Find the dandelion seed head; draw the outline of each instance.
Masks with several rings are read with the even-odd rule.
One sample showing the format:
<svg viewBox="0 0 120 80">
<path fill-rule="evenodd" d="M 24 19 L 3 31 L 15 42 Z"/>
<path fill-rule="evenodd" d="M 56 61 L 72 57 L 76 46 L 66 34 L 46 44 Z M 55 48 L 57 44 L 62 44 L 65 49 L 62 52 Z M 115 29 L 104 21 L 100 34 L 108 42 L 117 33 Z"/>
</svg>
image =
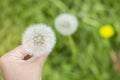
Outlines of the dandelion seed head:
<svg viewBox="0 0 120 80">
<path fill-rule="evenodd" d="M 24 33 L 23 36 L 22 43 L 24 47 L 27 51 L 29 54 L 30 55 L 36 56 L 40 56 L 44 54 L 49 54 L 52 50 L 55 45 L 56 41 L 56 38 L 54 33 L 52 29 L 48 26 L 44 24 L 35 24 L 33 25 L 32 25 L 29 27 L 27 29 Z"/>
<path fill-rule="evenodd" d="M 74 33 L 77 29 L 78 25 L 78 22 L 75 16 L 68 14 L 62 14 L 58 16 L 55 21 L 55 26 L 58 32 L 62 34 L 63 35 L 70 35 Z"/>
</svg>

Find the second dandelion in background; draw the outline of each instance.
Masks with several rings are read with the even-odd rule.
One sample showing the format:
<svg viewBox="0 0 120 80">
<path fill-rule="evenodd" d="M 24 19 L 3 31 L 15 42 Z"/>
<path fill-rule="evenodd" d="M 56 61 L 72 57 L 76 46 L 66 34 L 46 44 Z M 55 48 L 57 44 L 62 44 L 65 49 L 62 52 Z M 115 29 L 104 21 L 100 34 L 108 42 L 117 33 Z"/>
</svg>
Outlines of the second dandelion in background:
<svg viewBox="0 0 120 80">
<path fill-rule="evenodd" d="M 78 21 L 76 17 L 70 14 L 62 14 L 58 16 L 55 20 L 55 27 L 58 32 L 63 35 L 67 37 L 68 37 L 69 42 L 72 53 L 72 55 L 71 59 L 73 64 L 76 63 L 76 58 L 77 48 L 75 43 L 71 35 L 77 31 L 78 25 Z"/>
</svg>

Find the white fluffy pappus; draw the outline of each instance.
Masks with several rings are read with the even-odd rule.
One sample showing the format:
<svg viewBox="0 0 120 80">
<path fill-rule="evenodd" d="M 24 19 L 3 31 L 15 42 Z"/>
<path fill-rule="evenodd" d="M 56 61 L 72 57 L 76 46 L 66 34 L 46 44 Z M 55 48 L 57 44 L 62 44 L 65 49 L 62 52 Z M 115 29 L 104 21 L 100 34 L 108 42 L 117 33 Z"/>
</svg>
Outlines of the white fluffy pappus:
<svg viewBox="0 0 120 80">
<path fill-rule="evenodd" d="M 54 33 L 52 29 L 48 26 L 44 24 L 35 24 L 33 25 L 32 25 L 26 29 L 26 30 L 23 35 L 22 44 L 23 46 L 29 54 L 29 55 L 34 56 L 40 56 L 45 54 L 49 54 L 52 50 L 55 45 L 56 41 L 56 38 Z"/>
<path fill-rule="evenodd" d="M 76 17 L 70 14 L 62 14 L 58 16 L 55 21 L 55 26 L 58 32 L 62 34 L 63 35 L 70 35 L 74 33 L 77 29 L 78 25 L 78 22 Z"/>
</svg>

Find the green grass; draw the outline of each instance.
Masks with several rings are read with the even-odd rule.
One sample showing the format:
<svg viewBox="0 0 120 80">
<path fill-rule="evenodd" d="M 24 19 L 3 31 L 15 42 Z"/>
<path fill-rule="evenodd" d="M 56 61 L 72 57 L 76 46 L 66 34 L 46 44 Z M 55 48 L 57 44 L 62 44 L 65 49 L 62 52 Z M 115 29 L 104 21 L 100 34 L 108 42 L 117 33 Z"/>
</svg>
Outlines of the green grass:
<svg viewBox="0 0 120 80">
<path fill-rule="evenodd" d="M 43 80 L 120 80 L 120 74 L 115 72 L 113 63 L 110 58 L 109 53 L 113 49 L 118 53 L 120 53 L 120 5 L 119 7 L 120 0 L 67 0 L 0 0 L 0 54 L 1 56 L 10 50 L 21 44 L 21 39 L 23 31 L 30 25 L 36 23 L 44 23 L 50 25 L 54 30 L 56 34 L 57 39 L 57 43 L 56 46 L 53 51 L 50 55 L 45 65 L 43 72 Z M 68 38 L 59 34 L 54 27 L 54 21 L 56 17 L 57 16 L 62 13 L 69 13 L 74 15 L 78 18 L 79 22 L 79 27 L 75 34 L 72 35 L 74 41 L 77 47 L 78 51 L 78 52 L 74 61 L 76 61 L 74 65 L 71 61 L 72 54 L 69 42 L 68 43 Z M 116 34 L 112 39 L 108 40 L 106 40 L 100 37 L 98 31 L 99 27 L 106 24 L 111 24 L 114 28 L 116 32 Z"/>
</svg>

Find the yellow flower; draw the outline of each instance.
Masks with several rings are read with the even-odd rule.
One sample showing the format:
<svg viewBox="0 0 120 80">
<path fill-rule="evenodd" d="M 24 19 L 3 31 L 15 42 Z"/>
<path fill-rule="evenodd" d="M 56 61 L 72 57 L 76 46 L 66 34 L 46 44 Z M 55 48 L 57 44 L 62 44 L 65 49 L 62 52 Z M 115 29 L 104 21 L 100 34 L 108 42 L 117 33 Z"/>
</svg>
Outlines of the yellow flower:
<svg viewBox="0 0 120 80">
<path fill-rule="evenodd" d="M 108 38 L 110 38 L 114 36 L 115 32 L 114 28 L 110 25 L 104 25 L 103 27 L 102 25 L 99 31 L 99 35 L 100 33 L 101 37 Z"/>
</svg>

